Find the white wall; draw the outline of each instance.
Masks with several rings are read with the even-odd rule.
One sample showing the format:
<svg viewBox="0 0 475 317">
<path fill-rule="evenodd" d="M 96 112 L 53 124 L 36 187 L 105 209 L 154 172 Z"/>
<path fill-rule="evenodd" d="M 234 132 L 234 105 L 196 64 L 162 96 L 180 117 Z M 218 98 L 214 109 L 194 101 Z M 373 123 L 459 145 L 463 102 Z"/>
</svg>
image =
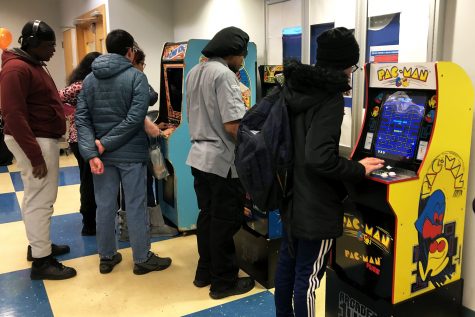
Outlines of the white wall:
<svg viewBox="0 0 475 317">
<path fill-rule="evenodd" d="M 62 33 L 59 6 L 60 0 L 48 0 L 38 1 L 17 0 L 13 1 L 2 1 L 0 13 L 0 27 L 4 27 L 9 29 L 13 36 L 13 41 L 9 48 L 21 46 L 16 42 L 21 34 L 21 30 L 26 22 L 37 19 L 42 20 L 52 27 L 56 34 L 56 41 L 57 45 L 55 54 L 51 60 L 47 64 L 48 69 L 58 87 L 63 87 L 66 81 L 65 77 L 64 54 L 62 46 Z"/>
<path fill-rule="evenodd" d="M 475 1 L 471 0 L 460 0 L 456 1 L 447 1 L 443 58 L 445 60 L 453 61 L 463 67 L 470 77 L 475 89 L 475 66 L 473 53 L 475 50 L 475 38 L 472 33 L 473 25 L 473 12 L 475 12 Z M 468 186 L 464 242 L 463 255 L 462 275 L 464 279 L 464 297 L 463 304 L 475 312 L 475 216 L 472 210 L 472 201 L 475 196 L 475 139 L 472 134 L 471 156 L 469 182 Z"/>
<path fill-rule="evenodd" d="M 281 65 L 283 61 L 282 32 L 284 28 L 295 27 L 302 27 L 302 13 L 301 8 L 302 4 L 302 0 L 291 0 L 289 1 L 267 5 L 267 41 L 268 45 L 267 50 L 267 59 L 266 64 L 273 65 Z"/>
<path fill-rule="evenodd" d="M 121 0 L 115 0 L 109 2 L 109 12 L 110 30 L 119 29 L 123 29 L 130 33 L 145 53 L 145 62 L 147 66 L 145 69 L 145 73 L 151 86 L 157 91 L 160 89 L 160 61 L 164 42 L 173 41 L 173 22 L 172 1 L 164 0 L 137 0 L 133 1 Z"/>
<path fill-rule="evenodd" d="M 158 92 L 160 85 L 160 69 L 161 55 L 164 43 L 173 41 L 173 27 L 174 23 L 173 18 L 172 1 L 164 0 L 136 0 L 132 1 L 124 0 L 114 0 L 109 2 L 109 12 L 110 30 L 119 29 L 123 29 L 131 33 L 135 40 L 144 51 L 146 55 L 146 64 L 145 73 L 152 87 Z"/>
<path fill-rule="evenodd" d="M 430 11 L 429 0 L 420 0 L 416 1 L 410 0 L 401 0 L 397 1 L 389 0 L 368 0 L 368 16 L 376 16 L 399 12 L 401 13 L 400 18 L 399 54 L 399 62 L 423 62 L 427 61 L 427 50 L 429 30 L 429 17 Z"/>
<path fill-rule="evenodd" d="M 73 22 L 75 18 L 104 4 L 105 4 L 106 10 L 107 29 L 109 30 L 109 19 L 108 12 L 109 0 L 84 0 L 80 1 L 74 0 L 60 0 L 60 12 L 61 26 L 65 28 L 70 28 L 75 26 Z"/>
<path fill-rule="evenodd" d="M 100 6 L 104 4 L 106 9 L 106 29 L 109 30 L 109 24 L 108 5 L 109 5 L 107 0 L 87 0 L 83 1 L 71 0 L 60 0 L 60 8 L 59 6 L 60 13 L 61 27 L 63 31 L 70 29 L 72 30 L 72 55 L 73 59 L 72 61 L 73 65 L 77 65 L 79 62 L 77 56 L 76 29 L 75 29 L 74 20 L 79 16 Z"/>
<path fill-rule="evenodd" d="M 189 39 L 210 39 L 220 30 L 225 27 L 232 26 L 239 27 L 249 34 L 250 41 L 256 43 L 257 49 L 257 57 L 258 65 L 264 63 L 265 33 L 265 0 L 173 0 L 173 6 L 174 28 L 174 41 L 185 41 Z"/>
</svg>

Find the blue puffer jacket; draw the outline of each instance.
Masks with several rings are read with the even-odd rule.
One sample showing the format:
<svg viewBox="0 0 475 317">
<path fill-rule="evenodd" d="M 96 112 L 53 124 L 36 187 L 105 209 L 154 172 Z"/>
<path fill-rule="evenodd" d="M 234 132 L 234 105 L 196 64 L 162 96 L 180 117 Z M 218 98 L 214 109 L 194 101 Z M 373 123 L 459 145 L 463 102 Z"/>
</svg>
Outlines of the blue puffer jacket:
<svg viewBox="0 0 475 317">
<path fill-rule="evenodd" d="M 99 156 L 95 143 L 95 139 L 99 139 L 106 150 L 100 157 L 105 162 L 146 162 L 148 158 L 148 141 L 144 129 L 144 121 L 149 105 L 149 85 L 145 75 L 133 67 L 129 60 L 123 56 L 116 54 L 106 54 L 98 57 L 92 64 L 92 73 L 85 78 L 80 95 L 79 93 L 75 120 L 78 132 L 78 142 L 81 155 L 86 160 Z"/>
</svg>

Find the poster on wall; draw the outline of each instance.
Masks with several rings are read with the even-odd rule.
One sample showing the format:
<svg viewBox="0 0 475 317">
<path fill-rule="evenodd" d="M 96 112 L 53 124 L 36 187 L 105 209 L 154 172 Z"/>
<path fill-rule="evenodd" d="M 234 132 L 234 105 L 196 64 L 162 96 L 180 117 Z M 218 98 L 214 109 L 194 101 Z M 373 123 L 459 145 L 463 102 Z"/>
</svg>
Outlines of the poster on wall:
<svg viewBox="0 0 475 317">
<path fill-rule="evenodd" d="M 380 63 L 397 63 L 398 61 L 399 49 L 399 45 L 381 45 L 379 46 L 370 46 L 369 61 L 369 62 Z"/>
<path fill-rule="evenodd" d="M 400 25 L 400 13 L 390 14 L 370 17 L 367 34 L 366 49 L 366 62 L 397 62 L 398 60 L 399 45 Z M 385 59 L 390 59 L 386 61 Z"/>
</svg>

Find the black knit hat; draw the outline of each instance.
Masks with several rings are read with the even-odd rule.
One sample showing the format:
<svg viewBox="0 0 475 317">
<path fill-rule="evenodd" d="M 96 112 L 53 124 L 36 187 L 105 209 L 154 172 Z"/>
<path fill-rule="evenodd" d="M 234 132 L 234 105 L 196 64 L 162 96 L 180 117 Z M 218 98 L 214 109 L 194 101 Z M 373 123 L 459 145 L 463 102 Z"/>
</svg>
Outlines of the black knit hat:
<svg viewBox="0 0 475 317">
<path fill-rule="evenodd" d="M 202 51 L 201 50 L 202 54 L 209 58 L 214 57 L 239 56 L 247 56 L 247 45 L 249 41 L 249 37 L 247 33 L 240 29 L 236 27 L 228 27 L 221 30 L 217 33 L 214 36 Z"/>
<path fill-rule="evenodd" d="M 359 46 L 353 34 L 353 32 L 344 27 L 338 27 L 324 32 L 317 37 L 317 66 L 328 67 L 338 69 L 345 69 L 357 64 L 359 60 Z"/>
</svg>

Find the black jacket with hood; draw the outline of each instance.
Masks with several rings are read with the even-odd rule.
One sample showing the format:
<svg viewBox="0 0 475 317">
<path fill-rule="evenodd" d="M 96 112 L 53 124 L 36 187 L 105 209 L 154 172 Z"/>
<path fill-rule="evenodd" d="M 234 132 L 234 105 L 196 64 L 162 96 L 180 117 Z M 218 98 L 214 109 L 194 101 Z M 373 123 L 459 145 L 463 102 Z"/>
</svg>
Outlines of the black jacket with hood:
<svg viewBox="0 0 475 317">
<path fill-rule="evenodd" d="M 340 130 L 344 114 L 343 92 L 350 89 L 347 77 L 343 72 L 331 71 L 324 68 L 305 65 L 298 62 L 290 62 L 284 69 L 284 75 L 286 82 L 285 93 L 291 120 L 292 135 L 294 142 L 294 157 L 293 194 L 287 214 L 286 226 L 292 236 L 301 239 L 313 240 L 335 238 L 342 234 L 343 218 L 343 209 L 342 200 L 347 196 L 342 181 L 358 181 L 364 178 L 365 169 L 362 164 L 339 156 L 339 150 Z"/>
</svg>

